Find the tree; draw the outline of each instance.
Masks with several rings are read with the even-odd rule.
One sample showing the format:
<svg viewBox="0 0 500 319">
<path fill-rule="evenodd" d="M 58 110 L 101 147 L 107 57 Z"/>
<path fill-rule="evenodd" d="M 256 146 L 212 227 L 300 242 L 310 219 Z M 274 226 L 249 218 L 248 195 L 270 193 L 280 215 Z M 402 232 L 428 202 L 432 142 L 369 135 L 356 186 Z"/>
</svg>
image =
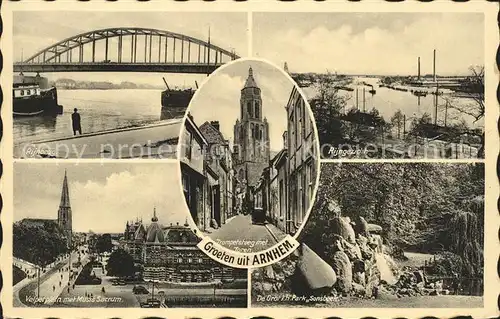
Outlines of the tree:
<svg viewBox="0 0 500 319">
<path fill-rule="evenodd" d="M 347 98 L 340 95 L 336 86 L 335 76 L 329 73 L 328 74 L 318 77 L 315 87 L 318 93 L 314 98 L 309 101 L 315 120 L 318 131 L 319 139 L 321 145 L 328 144 L 336 145 L 344 143 L 343 136 L 344 136 L 343 127 L 340 117 L 344 110 L 346 105 Z"/>
<path fill-rule="evenodd" d="M 110 234 L 103 234 L 97 238 L 96 245 L 96 249 L 98 253 L 110 252 L 112 250 L 113 246 Z"/>
<path fill-rule="evenodd" d="M 399 108 L 391 118 L 391 120 L 390 120 L 393 126 L 397 127 L 398 137 L 399 140 L 401 137 L 400 135 L 401 129 L 404 124 L 404 116 L 400 109 Z"/>
<path fill-rule="evenodd" d="M 426 252 L 449 251 L 460 257 L 463 267 L 459 270 L 463 275 L 480 276 L 483 265 L 482 252 L 484 227 L 484 164 L 445 164 L 411 163 L 402 165 L 395 163 L 373 163 L 369 164 L 347 163 L 336 164 L 330 163 L 322 166 L 319 186 L 311 214 L 301 234 L 301 238 L 311 249 L 320 254 L 331 244 L 328 221 L 332 218 L 332 213 L 324 209 L 324 204 L 332 200 L 338 202 L 343 216 L 355 217 L 362 216 L 369 222 L 379 224 L 383 229 L 383 236 L 389 243 L 405 249 Z"/>
<path fill-rule="evenodd" d="M 127 277 L 134 276 L 136 269 L 133 258 L 129 253 L 122 249 L 118 249 L 112 253 L 108 261 L 106 268 L 108 275 L 113 276 L 123 277 Z"/>
</svg>

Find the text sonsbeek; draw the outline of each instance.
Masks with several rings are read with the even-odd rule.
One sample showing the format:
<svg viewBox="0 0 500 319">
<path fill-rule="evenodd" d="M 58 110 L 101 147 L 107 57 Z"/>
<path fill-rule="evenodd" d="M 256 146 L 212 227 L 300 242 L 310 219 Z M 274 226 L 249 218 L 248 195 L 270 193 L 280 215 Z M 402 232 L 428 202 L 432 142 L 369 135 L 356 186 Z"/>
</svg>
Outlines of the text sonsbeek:
<svg viewBox="0 0 500 319">
<path fill-rule="evenodd" d="M 295 249 L 298 243 L 294 241 L 292 242 L 286 239 L 284 241 L 275 247 L 267 251 L 262 252 L 258 252 L 244 256 L 238 256 L 232 255 L 230 251 L 226 252 L 215 247 L 212 241 L 207 242 L 203 245 L 203 249 L 208 255 L 225 263 L 240 266 L 259 266 L 275 262 L 287 255 Z"/>
</svg>

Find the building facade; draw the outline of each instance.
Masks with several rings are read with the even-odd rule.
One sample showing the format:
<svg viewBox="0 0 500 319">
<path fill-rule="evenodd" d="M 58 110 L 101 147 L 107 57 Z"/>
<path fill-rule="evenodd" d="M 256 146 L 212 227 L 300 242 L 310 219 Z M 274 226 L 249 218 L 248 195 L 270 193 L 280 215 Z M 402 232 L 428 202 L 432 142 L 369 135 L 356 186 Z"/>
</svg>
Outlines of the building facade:
<svg viewBox="0 0 500 319">
<path fill-rule="evenodd" d="M 287 131 L 283 133 L 284 148 L 269 161 L 269 168 L 264 170 L 255 189 L 255 196 L 256 200 L 254 207 L 258 210 L 265 210 L 266 219 L 288 234 L 295 234 L 303 222 L 312 203 L 313 192 L 317 175 L 317 164 L 316 160 L 319 152 L 315 136 L 312 118 L 304 100 L 295 86 L 291 93 L 286 107 L 287 113 Z"/>
<path fill-rule="evenodd" d="M 211 192 L 213 197 L 212 215 L 211 217 L 214 221 L 215 226 L 221 226 L 225 223 L 227 219 L 233 215 L 233 179 L 232 154 L 229 142 L 223 135 L 220 130 L 220 125 L 218 121 L 204 122 L 199 128 L 201 132 L 207 141 L 208 145 L 207 151 L 205 155 L 205 160 L 210 168 L 214 171 L 218 178 L 216 184 L 212 186 Z"/>
<path fill-rule="evenodd" d="M 210 226 L 209 224 L 212 210 L 210 198 L 213 196 L 208 188 L 207 168 L 204 156 L 209 144 L 195 123 L 191 115 L 188 114 L 185 123 L 183 133 L 181 140 L 182 146 L 180 152 L 180 160 L 183 190 L 186 201 L 192 217 L 195 223 L 199 229 L 203 230 Z M 219 180 L 216 175 L 214 181 Z"/>
<path fill-rule="evenodd" d="M 234 139 L 233 152 L 234 166 L 237 184 L 236 186 L 240 193 L 246 193 L 246 186 L 254 186 L 258 183 L 260 176 L 265 168 L 269 165 L 270 154 L 269 133 L 269 125 L 266 118 L 262 114 L 263 107 L 262 103 L 261 90 L 255 81 L 252 68 L 249 68 L 249 72 L 244 86 L 241 90 L 240 101 L 240 117 L 234 125 Z"/>
<path fill-rule="evenodd" d="M 143 279 L 147 281 L 181 283 L 210 283 L 219 281 L 228 282 L 238 279 L 247 279 L 247 273 L 245 269 L 235 269 L 219 264 L 202 252 L 197 246 L 200 240 L 192 231 L 187 224 L 164 226 L 160 224 L 155 211 L 150 224 L 146 226 L 140 220 L 133 223 L 127 222 L 123 236 L 122 247 L 131 254 L 142 275 Z"/>
</svg>

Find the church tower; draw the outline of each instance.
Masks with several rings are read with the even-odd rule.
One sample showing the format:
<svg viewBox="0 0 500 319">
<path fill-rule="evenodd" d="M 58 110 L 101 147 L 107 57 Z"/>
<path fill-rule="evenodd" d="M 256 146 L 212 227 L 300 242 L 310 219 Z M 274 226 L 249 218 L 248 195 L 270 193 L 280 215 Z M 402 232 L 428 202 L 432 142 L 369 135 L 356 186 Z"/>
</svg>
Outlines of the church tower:
<svg viewBox="0 0 500 319">
<path fill-rule="evenodd" d="M 61 198 L 58 213 L 58 224 L 65 234 L 66 234 L 68 247 L 70 247 L 72 243 L 72 213 L 70 204 L 68 184 L 66 170 L 65 172 L 62 189 Z"/>
<path fill-rule="evenodd" d="M 270 155 L 269 132 L 269 125 L 266 118 L 263 115 L 263 109 L 261 91 L 256 82 L 254 77 L 252 68 L 250 67 L 248 72 L 248 76 L 244 86 L 241 90 L 240 103 L 240 118 L 236 120 L 234 127 L 234 165 L 236 177 L 239 184 L 253 186 L 257 183 L 264 168 L 269 165 Z"/>
</svg>

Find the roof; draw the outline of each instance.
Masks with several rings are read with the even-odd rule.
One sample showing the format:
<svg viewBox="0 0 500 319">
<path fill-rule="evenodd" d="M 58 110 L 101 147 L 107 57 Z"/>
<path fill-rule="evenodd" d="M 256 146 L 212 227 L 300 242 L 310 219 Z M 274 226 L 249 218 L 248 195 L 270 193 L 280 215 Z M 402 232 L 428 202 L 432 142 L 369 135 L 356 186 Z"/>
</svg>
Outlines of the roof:
<svg viewBox="0 0 500 319">
<path fill-rule="evenodd" d="M 191 244 L 196 245 L 200 241 L 199 239 L 188 226 L 171 226 L 165 228 L 164 232 L 165 236 L 165 240 L 167 244 L 180 243 Z"/>
<path fill-rule="evenodd" d="M 253 76 L 253 70 L 250 66 L 249 71 L 249 73 L 245 83 L 244 88 L 259 88 Z"/>
</svg>

